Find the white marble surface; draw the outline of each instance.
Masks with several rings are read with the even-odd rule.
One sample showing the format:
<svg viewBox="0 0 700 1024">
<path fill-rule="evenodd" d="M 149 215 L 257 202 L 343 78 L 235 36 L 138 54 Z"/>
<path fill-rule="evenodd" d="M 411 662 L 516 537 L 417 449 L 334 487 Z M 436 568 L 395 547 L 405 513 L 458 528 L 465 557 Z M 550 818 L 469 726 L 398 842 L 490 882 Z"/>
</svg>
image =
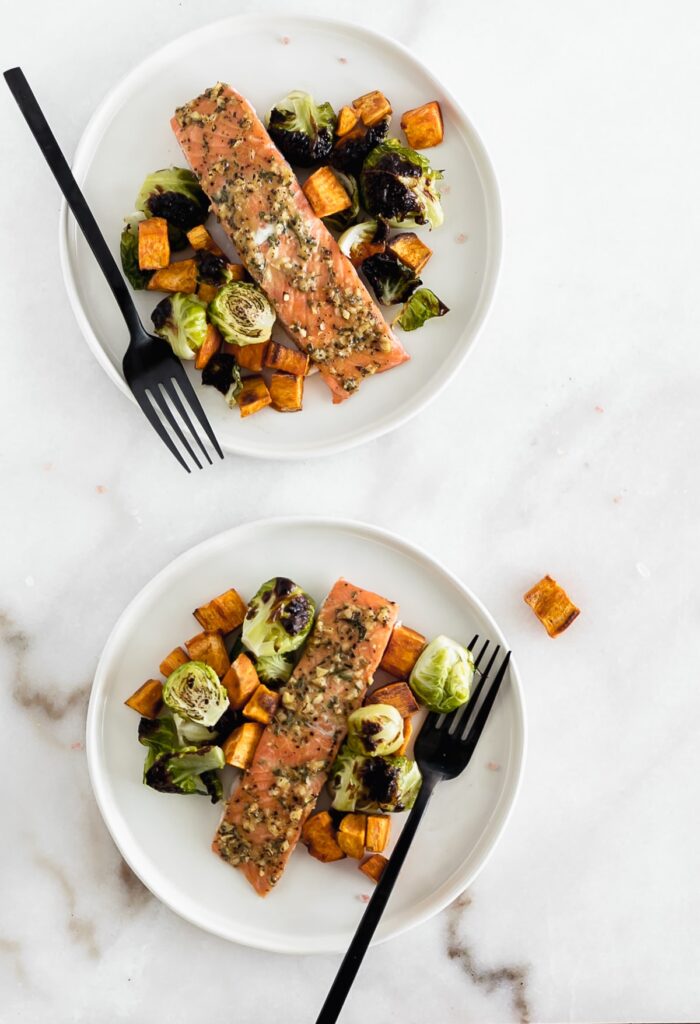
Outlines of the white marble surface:
<svg viewBox="0 0 700 1024">
<path fill-rule="evenodd" d="M 87 695 L 98 654 L 118 614 L 140 586 L 177 553 L 230 524 L 277 512 L 335 512 L 392 527 L 446 561 L 481 595 L 511 637 L 526 682 L 531 746 L 521 798 L 498 851 L 471 891 L 434 921 L 370 954 L 343 1021 L 460 1024 L 469 1021 L 692 1021 L 700 1014 L 699 784 L 697 630 L 700 375 L 698 263 L 700 153 L 697 126 L 699 6 L 653 2 L 405 4 L 356 0 L 351 14 L 414 47 L 461 99 L 490 149 L 503 189 L 507 254 L 496 304 L 477 351 L 434 408 L 393 436 L 328 461 L 290 465 L 228 460 L 222 469 L 186 479 L 152 441 L 138 414 L 108 382 L 79 335 L 62 287 L 56 246 L 58 195 L 6 93 L 0 92 L 5 147 L 1 196 L 3 309 L 0 697 L 4 752 L 0 926 L 0 1020 L 5 1024 L 166 1020 L 311 1021 L 338 964 L 336 957 L 281 958 L 227 944 L 190 927 L 154 901 L 123 865 L 96 811 L 86 774 L 83 735 Z M 118 78 L 161 42 L 238 7 L 223 0 L 123 0 L 115 8 L 77 0 L 70 5 L 17 4 L 4 10 L 2 66 L 23 63 L 69 154 L 96 103 Z M 551 642 L 521 600 L 521 593 L 545 571 L 560 577 L 584 611 L 568 634 Z M 295 8 L 322 12 L 328 5 L 306 1 Z"/>
</svg>

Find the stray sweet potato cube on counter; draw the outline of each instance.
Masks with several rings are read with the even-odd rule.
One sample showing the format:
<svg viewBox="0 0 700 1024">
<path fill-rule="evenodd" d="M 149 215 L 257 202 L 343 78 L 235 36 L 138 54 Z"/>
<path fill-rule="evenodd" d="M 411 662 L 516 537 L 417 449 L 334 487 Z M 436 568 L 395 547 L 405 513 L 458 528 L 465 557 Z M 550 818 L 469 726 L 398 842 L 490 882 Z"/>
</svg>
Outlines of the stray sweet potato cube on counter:
<svg viewBox="0 0 700 1024">
<path fill-rule="evenodd" d="M 308 356 L 297 349 L 291 348 L 272 341 L 268 346 L 265 356 L 265 367 L 297 376 L 302 376 L 306 374 L 309 361 Z"/>
<path fill-rule="evenodd" d="M 380 854 L 374 854 L 365 861 L 359 865 L 359 869 L 376 883 L 379 881 L 388 862 L 388 859 Z"/>
<path fill-rule="evenodd" d="M 302 410 L 304 375 L 292 375 L 285 373 L 273 373 L 269 387 L 273 407 L 279 412 L 295 412 Z"/>
<path fill-rule="evenodd" d="M 235 589 L 231 588 L 194 611 L 194 617 L 205 630 L 214 631 L 218 630 L 225 634 L 233 631 L 243 623 L 246 614 L 247 606 Z"/>
<path fill-rule="evenodd" d="M 223 351 L 234 356 L 238 365 L 242 368 L 258 373 L 263 369 L 266 354 L 268 346 L 268 342 L 264 342 L 247 345 L 236 345 L 224 342 Z"/>
<path fill-rule="evenodd" d="M 432 250 L 413 232 L 405 232 L 396 236 L 387 243 L 388 250 L 394 254 L 398 260 L 418 274 L 425 266 L 432 255 Z"/>
<path fill-rule="evenodd" d="M 182 647 L 176 647 L 164 658 L 159 667 L 161 674 L 167 678 L 175 669 L 188 662 L 190 659 L 185 651 Z"/>
<path fill-rule="evenodd" d="M 222 251 L 210 234 L 205 226 L 203 224 L 193 227 L 187 234 L 187 238 L 194 250 L 205 250 L 217 255 L 223 255 Z"/>
<path fill-rule="evenodd" d="M 259 684 L 243 708 L 243 715 L 264 725 L 269 724 L 276 710 L 280 700 L 280 694 L 266 687 L 263 683 Z"/>
<path fill-rule="evenodd" d="M 430 148 L 438 145 L 443 141 L 444 133 L 443 119 L 439 103 L 435 100 L 405 112 L 401 119 L 401 126 L 406 136 L 409 146 L 415 149 L 421 149 Z"/>
<path fill-rule="evenodd" d="M 204 343 L 197 352 L 195 359 L 195 368 L 202 371 L 207 365 L 213 356 L 219 351 L 222 341 L 220 333 L 213 324 L 208 324 Z"/>
<path fill-rule="evenodd" d="M 124 703 L 135 710 L 143 717 L 149 719 L 155 719 L 161 707 L 163 687 L 159 680 L 150 679 L 140 686 Z"/>
<path fill-rule="evenodd" d="M 366 127 L 371 127 L 392 114 L 392 107 L 386 96 L 380 90 L 374 90 L 359 97 L 353 101 L 352 107 Z"/>
<path fill-rule="evenodd" d="M 260 376 L 251 376 L 243 380 L 242 388 L 237 398 L 241 418 L 252 415 L 271 404 L 270 394 L 264 379 Z"/>
<path fill-rule="evenodd" d="M 230 667 L 230 662 L 227 650 L 220 632 L 205 630 L 189 640 L 185 645 L 191 660 L 204 662 L 214 669 L 220 678 L 224 676 Z"/>
<path fill-rule="evenodd" d="M 335 135 L 339 138 L 345 135 L 358 125 L 359 115 L 352 107 L 347 106 L 343 106 L 338 113 Z"/>
<path fill-rule="evenodd" d="M 168 225 L 165 219 L 158 217 L 152 217 L 138 223 L 138 261 L 140 270 L 156 270 L 168 267 L 170 260 L 170 246 L 168 236 Z"/>
<path fill-rule="evenodd" d="M 171 293 L 180 292 L 191 294 L 197 289 L 197 268 L 194 260 L 187 259 L 172 263 L 154 272 L 147 284 L 147 290 L 162 291 Z"/>
<path fill-rule="evenodd" d="M 338 845 L 347 855 L 360 860 L 364 854 L 366 834 L 366 817 L 362 814 L 346 814 L 341 821 L 337 836 Z"/>
<path fill-rule="evenodd" d="M 340 181 L 329 166 L 323 166 L 311 174 L 303 184 L 302 189 L 314 212 L 320 218 L 330 216 L 349 208 L 352 204 L 351 199 Z"/>
<path fill-rule="evenodd" d="M 418 710 L 418 704 L 409 686 L 404 682 L 398 682 L 383 686 L 375 690 L 365 698 L 364 705 L 381 704 L 388 704 L 394 706 L 399 712 L 403 718 L 407 718 Z"/>
<path fill-rule="evenodd" d="M 405 755 L 411 739 L 413 731 L 412 718 L 407 716 L 404 720 L 404 727 L 403 740 L 401 745 L 396 752 L 396 756 Z"/>
<path fill-rule="evenodd" d="M 547 574 L 532 588 L 524 596 L 524 600 L 533 610 L 551 637 L 556 637 L 569 627 L 581 611 L 573 604 L 564 590 Z"/>
<path fill-rule="evenodd" d="M 426 644 L 426 638 L 420 633 L 402 625 L 398 625 L 393 629 L 379 667 L 394 677 L 407 678 L 410 674 L 419 656 Z"/>
<path fill-rule="evenodd" d="M 255 722 L 248 722 L 236 728 L 224 742 L 222 746 L 224 757 L 226 763 L 245 770 L 250 766 L 264 727 Z"/>
<path fill-rule="evenodd" d="M 326 810 L 312 816 L 306 821 L 302 829 L 301 840 L 307 847 L 310 854 L 322 862 L 331 862 L 343 859 L 346 855 L 337 842 L 336 833 L 331 816 Z"/>
<path fill-rule="evenodd" d="M 239 653 L 222 679 L 222 683 L 227 691 L 231 708 L 237 710 L 242 709 L 252 697 L 260 682 L 255 666 L 246 653 Z"/>
<path fill-rule="evenodd" d="M 389 815 L 368 815 L 366 821 L 366 839 L 365 844 L 367 852 L 372 853 L 381 853 L 385 848 L 389 839 L 391 824 Z"/>
</svg>

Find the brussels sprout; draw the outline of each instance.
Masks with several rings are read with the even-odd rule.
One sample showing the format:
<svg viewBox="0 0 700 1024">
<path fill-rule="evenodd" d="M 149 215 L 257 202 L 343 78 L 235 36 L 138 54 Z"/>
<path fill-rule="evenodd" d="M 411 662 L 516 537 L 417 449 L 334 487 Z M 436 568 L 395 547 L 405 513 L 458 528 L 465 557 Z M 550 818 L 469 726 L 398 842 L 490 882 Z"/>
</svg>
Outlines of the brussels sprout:
<svg viewBox="0 0 700 1024">
<path fill-rule="evenodd" d="M 170 344 L 176 356 L 182 359 L 194 359 L 196 353 L 204 342 L 207 332 L 206 304 L 194 295 L 177 292 L 161 300 L 152 312 L 151 317 L 156 333 Z"/>
<path fill-rule="evenodd" d="M 469 699 L 471 683 L 474 675 L 474 661 L 472 653 L 460 644 L 441 634 L 430 642 L 421 653 L 410 675 L 409 684 L 418 700 L 432 711 L 438 713 L 447 713 L 466 703 Z"/>
<path fill-rule="evenodd" d="M 185 794 L 198 794 L 209 795 L 214 804 L 222 798 L 222 785 L 216 770 L 223 768 L 225 762 L 222 749 L 218 746 L 205 745 L 200 747 L 189 746 L 173 751 L 165 751 L 157 755 L 145 772 L 144 781 L 146 785 L 161 792 Z"/>
<path fill-rule="evenodd" d="M 335 214 L 322 218 L 323 222 L 329 229 L 341 232 L 356 221 L 360 211 L 359 188 L 355 177 L 337 170 L 333 172 L 341 183 L 345 191 L 351 199 L 351 206 Z"/>
<path fill-rule="evenodd" d="M 429 161 L 425 157 L 394 139 L 388 139 L 374 148 L 364 162 L 360 179 L 363 204 L 370 216 L 383 216 L 393 228 L 427 223 L 432 227 L 439 227 L 443 221 L 443 213 L 436 184 L 443 176 L 442 172 L 431 168 Z"/>
<path fill-rule="evenodd" d="M 213 727 L 229 705 L 227 693 L 214 670 L 203 662 L 191 661 L 182 665 L 169 675 L 163 687 L 163 702 L 173 711 L 190 721 L 206 727 Z"/>
<path fill-rule="evenodd" d="M 227 353 L 217 353 L 211 358 L 202 372 L 202 383 L 214 387 L 223 394 L 228 405 L 232 408 L 236 405 L 238 396 L 242 387 L 242 381 L 239 368 L 234 357 Z"/>
<path fill-rule="evenodd" d="M 370 127 L 360 124 L 336 142 L 331 154 L 330 162 L 333 167 L 346 173 L 359 174 L 367 156 L 386 136 L 388 132 L 390 119 L 387 117 Z"/>
<path fill-rule="evenodd" d="M 138 732 L 138 741 L 148 748 L 144 769 L 144 775 L 154 762 L 158 755 L 180 749 L 183 745 L 178 734 L 177 726 L 173 716 L 168 715 L 153 719 L 140 718 Z"/>
<path fill-rule="evenodd" d="M 352 752 L 345 743 L 341 749 L 329 773 L 328 786 L 332 795 L 332 809 L 343 812 L 353 812 L 363 788 L 363 772 L 370 759 Z"/>
<path fill-rule="evenodd" d="M 362 270 L 380 303 L 384 305 L 391 305 L 405 301 L 422 282 L 411 269 L 400 261 L 391 252 L 381 252 L 368 257 L 361 264 Z"/>
<path fill-rule="evenodd" d="M 173 167 L 153 172 L 144 180 L 136 200 L 136 209 L 149 216 L 158 216 L 164 218 L 172 226 L 182 232 L 186 232 L 205 221 L 208 215 L 209 201 L 199 184 L 197 177 L 191 170 Z M 177 244 L 173 248 L 182 247 Z"/>
<path fill-rule="evenodd" d="M 138 223 L 146 218 L 142 213 L 136 213 L 125 219 L 125 223 L 120 240 L 120 256 L 123 271 L 127 279 L 134 289 L 139 290 L 145 289 L 153 272 L 140 270 L 138 256 Z"/>
<path fill-rule="evenodd" d="M 448 308 L 429 288 L 418 288 L 410 297 L 392 324 L 398 324 L 404 331 L 412 331 L 421 327 L 431 318 L 442 316 L 449 312 Z"/>
<path fill-rule="evenodd" d="M 253 283 L 233 281 L 222 287 L 209 305 L 209 318 L 220 331 L 226 342 L 239 345 L 257 344 L 269 340 L 275 320 L 275 313 L 264 293 Z"/>
<path fill-rule="evenodd" d="M 289 656 L 282 654 L 272 654 L 257 658 L 255 666 L 258 676 L 263 682 L 280 684 L 285 683 L 289 680 L 294 666 L 294 662 Z"/>
<path fill-rule="evenodd" d="M 283 154 L 291 163 L 306 167 L 323 161 L 331 152 L 336 121 L 336 115 L 331 105 L 327 102 L 317 106 L 310 94 L 300 90 L 294 90 L 275 105 L 267 115 L 266 122 L 270 136 Z"/>
<path fill-rule="evenodd" d="M 388 236 L 388 226 L 385 221 L 368 220 L 352 225 L 343 232 L 337 241 L 341 250 L 351 261 L 356 267 L 362 265 L 365 260 L 374 255 L 385 251 L 385 243 Z"/>
<path fill-rule="evenodd" d="M 377 756 L 367 757 L 355 754 L 345 744 L 333 765 L 329 777 L 329 786 L 333 796 L 332 807 L 338 811 L 396 812 L 411 808 L 421 787 L 422 779 L 417 763 L 403 756 Z"/>
<path fill-rule="evenodd" d="M 404 724 L 402 716 L 394 706 L 385 704 L 375 704 L 359 708 L 348 716 L 348 734 L 347 745 L 349 750 L 355 753 L 371 756 L 392 754 L 403 744 Z"/>
<path fill-rule="evenodd" d="M 286 660 L 279 656 L 289 655 L 303 644 L 311 628 L 315 612 L 314 601 L 299 586 L 288 578 L 276 577 L 263 584 L 251 601 L 242 628 L 242 639 L 244 646 L 256 656 L 256 668 L 260 677 L 270 679 L 285 678 L 275 673 L 282 671 L 288 676 L 292 669 L 286 667 Z"/>
</svg>

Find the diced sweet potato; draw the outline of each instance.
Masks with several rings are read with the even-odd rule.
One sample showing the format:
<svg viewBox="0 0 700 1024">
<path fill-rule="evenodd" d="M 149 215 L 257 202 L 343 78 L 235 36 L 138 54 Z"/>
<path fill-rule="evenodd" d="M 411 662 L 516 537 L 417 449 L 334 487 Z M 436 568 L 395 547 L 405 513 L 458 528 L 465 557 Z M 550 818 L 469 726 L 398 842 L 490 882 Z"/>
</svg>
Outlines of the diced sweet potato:
<svg viewBox="0 0 700 1024">
<path fill-rule="evenodd" d="M 240 653 L 233 662 L 223 678 L 222 683 L 226 689 L 231 707 L 237 710 L 242 709 L 252 696 L 260 683 L 256 669 L 250 658 L 244 653 Z"/>
<path fill-rule="evenodd" d="M 372 692 L 365 700 L 365 705 L 382 703 L 395 706 L 403 718 L 407 718 L 418 710 L 418 704 L 409 686 L 404 681 L 388 684 Z"/>
<path fill-rule="evenodd" d="M 391 821 L 389 815 L 368 815 L 366 821 L 366 837 L 365 844 L 367 852 L 372 853 L 381 853 L 385 848 L 389 839 L 391 825 Z"/>
<path fill-rule="evenodd" d="M 374 854 L 358 866 L 361 871 L 376 883 L 379 881 L 388 862 L 388 859 L 380 854 Z"/>
<path fill-rule="evenodd" d="M 216 285 L 205 282 L 201 282 L 197 290 L 197 295 L 203 302 L 210 303 L 215 297 L 219 289 Z"/>
<path fill-rule="evenodd" d="M 378 90 L 374 90 L 359 97 L 353 101 L 352 106 L 365 125 L 369 127 L 374 125 L 392 114 L 392 108 L 390 102 L 382 92 Z"/>
<path fill-rule="evenodd" d="M 144 270 L 155 270 L 168 267 L 170 260 L 170 246 L 168 236 L 168 225 L 165 219 L 158 217 L 152 217 L 138 223 L 138 253 L 139 269 Z"/>
<path fill-rule="evenodd" d="M 360 267 L 364 261 L 372 256 L 385 252 L 387 244 L 383 241 L 377 242 L 370 240 L 365 241 L 361 241 L 352 246 L 350 253 L 350 260 L 355 267 Z"/>
<path fill-rule="evenodd" d="M 346 814 L 341 821 L 337 836 L 338 845 L 347 855 L 360 860 L 364 854 L 366 834 L 366 816 L 362 814 Z"/>
<path fill-rule="evenodd" d="M 338 114 L 335 133 L 338 138 L 344 136 L 354 128 L 358 124 L 359 114 L 351 107 L 347 106 L 343 106 L 340 110 Z"/>
<path fill-rule="evenodd" d="M 271 340 L 265 355 L 265 366 L 269 368 L 297 376 L 304 375 L 307 370 L 309 361 L 308 356 L 297 349 L 290 348 Z"/>
<path fill-rule="evenodd" d="M 224 634 L 231 632 L 237 628 L 243 623 L 247 608 L 246 604 L 235 589 L 231 588 L 194 611 L 194 616 L 205 630 L 214 631 L 218 630 Z"/>
<path fill-rule="evenodd" d="M 244 346 L 224 343 L 223 347 L 223 351 L 234 356 L 238 365 L 242 368 L 258 373 L 263 369 L 265 357 L 268 346 L 268 342 L 263 342 Z"/>
<path fill-rule="evenodd" d="M 211 359 L 219 350 L 221 346 L 221 336 L 216 327 L 212 324 L 208 324 L 206 337 L 204 342 L 197 352 L 195 360 L 195 368 L 199 370 L 203 370 Z"/>
<path fill-rule="evenodd" d="M 230 274 L 230 281 L 239 281 L 246 280 L 247 274 L 245 268 L 240 264 L 227 263 L 227 268 Z"/>
<path fill-rule="evenodd" d="M 440 106 L 437 101 L 432 101 L 419 107 L 406 111 L 401 118 L 401 126 L 406 136 L 409 146 L 415 149 L 423 149 L 437 146 L 443 141 L 444 133 L 444 126 Z"/>
<path fill-rule="evenodd" d="M 248 722 L 236 728 L 224 742 L 222 748 L 226 763 L 245 770 L 250 766 L 257 746 L 263 731 L 263 726 L 255 722 Z"/>
<path fill-rule="evenodd" d="M 567 629 L 579 614 L 580 610 L 573 604 L 564 590 L 554 579 L 547 575 L 524 595 L 524 600 L 533 610 L 551 637 L 555 637 Z"/>
<path fill-rule="evenodd" d="M 162 704 L 162 697 L 163 687 L 160 680 L 150 679 L 140 686 L 124 703 L 135 710 L 143 717 L 150 719 L 156 719 Z"/>
<path fill-rule="evenodd" d="M 280 694 L 266 687 L 262 682 L 257 687 L 248 701 L 243 708 L 243 715 L 264 725 L 269 724 L 276 710 L 280 700 Z"/>
<path fill-rule="evenodd" d="M 312 816 L 306 821 L 302 829 L 301 840 L 307 847 L 310 854 L 322 862 L 331 862 L 343 859 L 346 855 L 338 844 L 335 830 L 331 816 L 326 810 Z"/>
<path fill-rule="evenodd" d="M 147 289 L 156 291 L 192 293 L 197 289 L 197 268 L 194 260 L 182 260 L 170 264 L 163 268 L 154 272 L 147 284 Z"/>
<path fill-rule="evenodd" d="M 204 662 L 214 669 L 219 677 L 224 677 L 230 666 L 230 660 L 221 633 L 217 631 L 205 630 L 187 641 L 185 645 L 191 660 Z"/>
<path fill-rule="evenodd" d="M 405 755 L 409 745 L 412 736 L 413 730 L 412 718 L 407 716 L 404 720 L 404 731 L 402 744 L 396 752 L 396 756 Z"/>
<path fill-rule="evenodd" d="M 348 208 L 352 205 L 351 199 L 340 181 L 329 166 L 323 166 L 309 176 L 303 185 L 302 189 L 313 210 L 319 218 L 330 216 Z"/>
<path fill-rule="evenodd" d="M 421 652 L 426 644 L 426 638 L 420 633 L 402 625 L 396 625 L 392 632 L 379 667 L 394 677 L 403 678 L 408 678 Z"/>
<path fill-rule="evenodd" d="M 413 270 L 415 274 L 419 274 L 432 256 L 432 250 L 413 232 L 405 232 L 396 236 L 387 243 L 387 247 L 400 261 Z"/>
<path fill-rule="evenodd" d="M 191 659 L 182 647 L 175 647 L 160 664 L 159 670 L 163 676 L 168 677 L 177 668 Z"/>
<path fill-rule="evenodd" d="M 264 379 L 260 376 L 251 376 L 243 380 L 243 385 L 237 399 L 241 418 L 252 415 L 272 403 L 270 394 Z"/>
<path fill-rule="evenodd" d="M 187 232 L 187 237 L 190 244 L 195 250 L 205 250 L 217 255 L 223 255 L 222 251 L 211 236 L 204 224 L 196 226 Z"/>
<path fill-rule="evenodd" d="M 273 407 L 279 412 L 295 412 L 302 410 L 304 375 L 296 376 L 284 373 L 273 373 L 269 387 Z"/>
</svg>

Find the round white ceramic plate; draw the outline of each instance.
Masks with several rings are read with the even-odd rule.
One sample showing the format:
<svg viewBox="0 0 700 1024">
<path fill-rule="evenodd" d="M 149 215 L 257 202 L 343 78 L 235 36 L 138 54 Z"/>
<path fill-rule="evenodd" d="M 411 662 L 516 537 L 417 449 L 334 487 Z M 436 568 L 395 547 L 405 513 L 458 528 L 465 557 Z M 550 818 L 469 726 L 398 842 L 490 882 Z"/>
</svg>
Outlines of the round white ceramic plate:
<svg viewBox="0 0 700 1024">
<path fill-rule="evenodd" d="M 210 844 L 222 811 L 205 798 L 159 794 L 140 782 L 145 749 L 137 743 L 137 716 L 123 702 L 141 681 L 154 675 L 164 654 L 199 630 L 190 610 L 233 585 L 248 599 L 265 579 L 278 574 L 294 578 L 320 602 L 340 575 L 400 603 L 402 620 L 430 636 L 441 632 L 468 639 L 476 632 L 506 646 L 501 631 L 477 598 L 454 576 L 419 549 L 378 528 L 352 522 L 309 518 L 284 518 L 243 525 L 219 535 L 180 556 L 153 579 L 130 604 L 117 623 L 100 659 L 91 695 L 87 725 L 87 755 L 92 784 L 103 818 L 126 861 L 150 890 L 177 913 L 214 934 L 252 946 L 287 953 L 337 952 L 346 948 L 361 915 L 371 885 L 352 859 L 323 865 L 298 848 L 277 888 L 264 900 L 257 896 L 242 875 L 211 853 Z M 471 763 L 461 778 L 439 785 L 421 825 L 376 937 L 380 942 L 436 914 L 473 881 L 497 843 L 516 797 L 525 753 L 525 724 L 521 688 L 514 662 Z M 403 816 L 394 818 L 395 836 Z"/>
<path fill-rule="evenodd" d="M 450 94 L 421 62 L 400 44 L 357 26 L 320 18 L 277 14 L 236 17 L 215 23 L 178 39 L 143 62 L 114 88 L 94 114 L 76 151 L 73 170 L 117 259 L 122 220 L 133 208 L 135 197 L 145 175 L 158 167 L 187 164 L 168 125 L 175 108 L 220 80 L 228 82 L 250 99 L 261 115 L 292 88 L 301 88 L 338 107 L 372 88 L 382 89 L 395 105 L 394 133 L 398 133 L 401 112 L 434 98 L 440 100 L 445 122 L 445 142 L 426 153 L 437 167 L 445 169 L 444 226 L 434 231 L 420 230 L 434 252 L 423 278 L 450 307 L 450 314 L 415 333 L 399 332 L 413 360 L 364 384 L 362 391 L 340 406 L 332 406 L 330 393 L 319 378 L 308 381 L 302 414 L 282 416 L 269 409 L 243 421 L 227 407 L 218 393 L 197 383 L 203 406 L 224 449 L 257 457 L 288 458 L 328 454 L 371 439 L 400 425 L 434 398 L 459 367 L 475 340 L 493 296 L 501 256 L 501 222 L 498 190 L 491 164 L 477 133 Z M 105 372 L 131 398 L 120 371 L 128 336 L 113 299 L 79 230 L 63 206 L 60 236 L 62 266 L 70 300 L 84 336 Z M 158 297 L 150 293 L 136 294 L 137 305 L 147 325 Z"/>
</svg>

